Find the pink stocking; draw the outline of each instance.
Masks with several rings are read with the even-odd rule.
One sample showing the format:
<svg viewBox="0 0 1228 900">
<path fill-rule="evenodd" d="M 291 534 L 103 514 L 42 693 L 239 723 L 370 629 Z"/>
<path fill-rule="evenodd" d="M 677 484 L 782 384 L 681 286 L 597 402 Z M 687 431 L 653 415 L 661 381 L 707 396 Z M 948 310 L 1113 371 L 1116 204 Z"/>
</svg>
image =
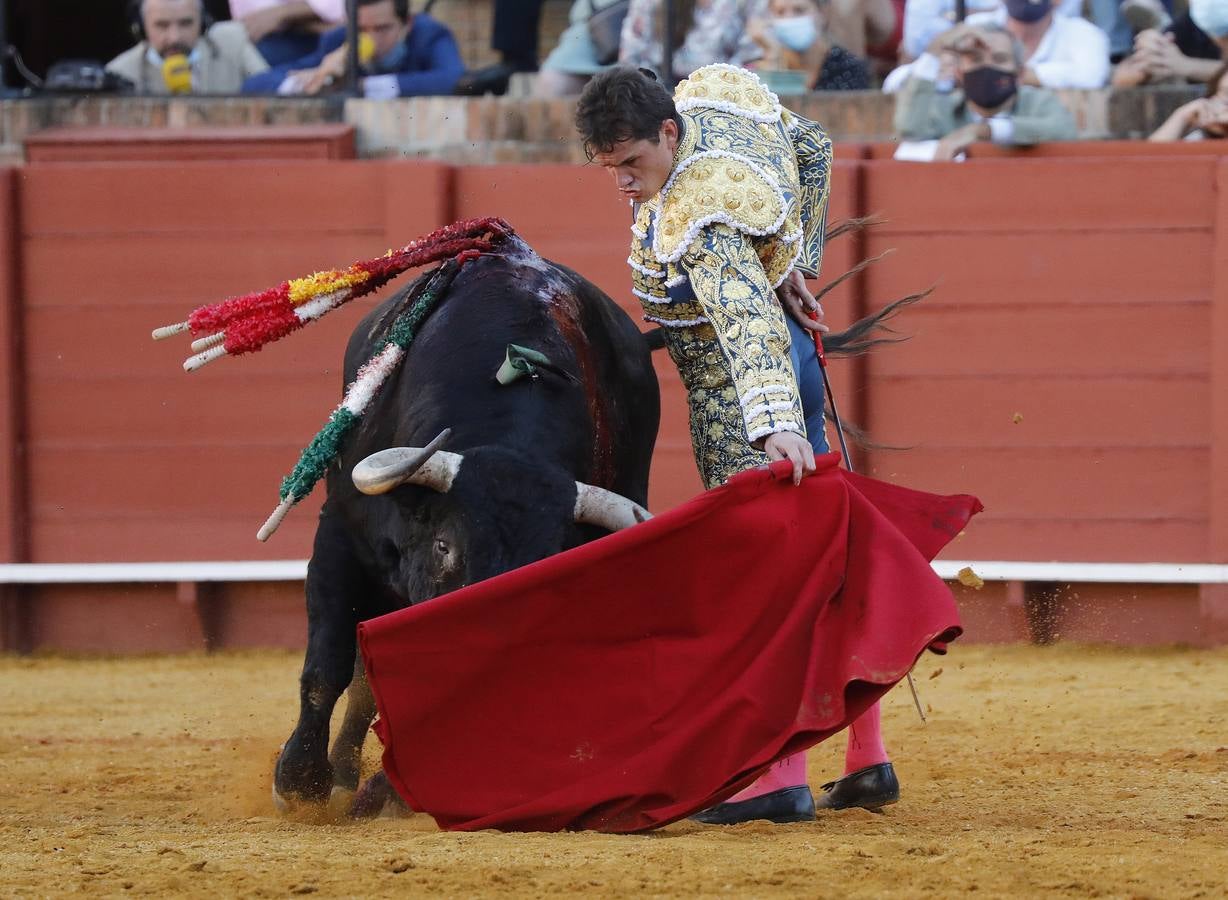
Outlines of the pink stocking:
<svg viewBox="0 0 1228 900">
<path fill-rule="evenodd" d="M 736 802 L 750 799 L 785 788 L 800 786 L 807 784 L 806 761 L 806 751 L 802 751 L 776 761 L 767 772 L 750 785 L 725 802 Z"/>
<path fill-rule="evenodd" d="M 882 739 L 879 704 L 875 703 L 849 726 L 845 765 L 846 775 L 867 767 L 890 761 Z"/>
</svg>

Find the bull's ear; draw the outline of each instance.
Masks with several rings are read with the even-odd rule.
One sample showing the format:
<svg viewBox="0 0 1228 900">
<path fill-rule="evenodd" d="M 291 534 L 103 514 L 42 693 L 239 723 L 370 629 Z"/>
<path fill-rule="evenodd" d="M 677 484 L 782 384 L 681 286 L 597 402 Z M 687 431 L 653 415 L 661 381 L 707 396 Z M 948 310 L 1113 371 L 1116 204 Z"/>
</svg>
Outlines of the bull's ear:
<svg viewBox="0 0 1228 900">
<path fill-rule="evenodd" d="M 542 371 L 551 372 L 572 381 L 576 380 L 573 375 L 556 365 L 544 354 L 534 349 L 514 344 L 508 344 L 504 361 L 496 372 L 495 379 L 501 385 L 507 385 L 527 376 L 535 380 L 540 377 Z"/>
</svg>

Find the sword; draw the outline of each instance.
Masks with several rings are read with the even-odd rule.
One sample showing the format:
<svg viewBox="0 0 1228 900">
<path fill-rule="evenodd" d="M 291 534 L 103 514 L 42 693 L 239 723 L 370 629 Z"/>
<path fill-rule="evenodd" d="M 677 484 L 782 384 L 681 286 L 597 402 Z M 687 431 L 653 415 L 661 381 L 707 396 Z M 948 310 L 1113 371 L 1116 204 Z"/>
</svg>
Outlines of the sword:
<svg viewBox="0 0 1228 900">
<path fill-rule="evenodd" d="M 851 472 L 855 471 L 846 441 L 831 384 L 828 376 L 826 359 L 822 341 L 822 332 L 813 329 L 812 333 L 828 405 L 837 429 L 837 434 L 843 458 L 847 469 Z M 908 685 L 917 711 L 923 724 L 928 723 L 920 701 L 918 691 L 910 669 L 906 676 Z M 818 313 L 813 311 L 807 314 L 812 321 L 818 321 Z"/>
</svg>

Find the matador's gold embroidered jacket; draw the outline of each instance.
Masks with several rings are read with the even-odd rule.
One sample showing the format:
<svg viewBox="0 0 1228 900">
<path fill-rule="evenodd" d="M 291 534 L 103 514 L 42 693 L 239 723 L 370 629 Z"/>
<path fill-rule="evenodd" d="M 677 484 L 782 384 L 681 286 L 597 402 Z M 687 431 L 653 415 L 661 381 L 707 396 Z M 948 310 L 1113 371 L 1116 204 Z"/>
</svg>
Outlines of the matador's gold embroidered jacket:
<svg viewBox="0 0 1228 900">
<path fill-rule="evenodd" d="M 786 111 L 752 72 L 720 64 L 700 68 L 678 86 L 674 98 L 684 126 L 670 177 L 657 196 L 636 207 L 629 265 L 647 319 L 666 327 L 667 346 L 688 392 L 692 438 L 697 462 L 706 487 L 716 486 L 738 471 L 764 463 L 766 456 L 753 445 L 768 434 L 788 430 L 806 433 L 795 377 L 789 358 L 790 340 L 783 310 L 773 291 L 794 268 L 817 276 L 822 256 L 832 154 L 831 141 L 819 125 Z"/>
</svg>

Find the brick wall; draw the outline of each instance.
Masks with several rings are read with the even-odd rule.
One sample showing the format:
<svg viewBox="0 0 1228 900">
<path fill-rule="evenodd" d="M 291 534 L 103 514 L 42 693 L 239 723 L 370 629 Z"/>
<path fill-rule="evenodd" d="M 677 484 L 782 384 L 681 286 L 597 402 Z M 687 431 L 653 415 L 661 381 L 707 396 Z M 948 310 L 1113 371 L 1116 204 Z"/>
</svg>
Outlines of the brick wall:
<svg viewBox="0 0 1228 900">
<path fill-rule="evenodd" d="M 477 68 L 498 61 L 498 56 L 490 49 L 493 14 L 493 0 L 436 0 L 431 10 L 431 15 L 441 20 L 451 28 L 458 42 L 463 59 L 470 68 Z M 555 45 L 559 35 L 566 26 L 572 0 L 544 0 L 539 27 L 539 59 L 544 57 Z"/>
</svg>

